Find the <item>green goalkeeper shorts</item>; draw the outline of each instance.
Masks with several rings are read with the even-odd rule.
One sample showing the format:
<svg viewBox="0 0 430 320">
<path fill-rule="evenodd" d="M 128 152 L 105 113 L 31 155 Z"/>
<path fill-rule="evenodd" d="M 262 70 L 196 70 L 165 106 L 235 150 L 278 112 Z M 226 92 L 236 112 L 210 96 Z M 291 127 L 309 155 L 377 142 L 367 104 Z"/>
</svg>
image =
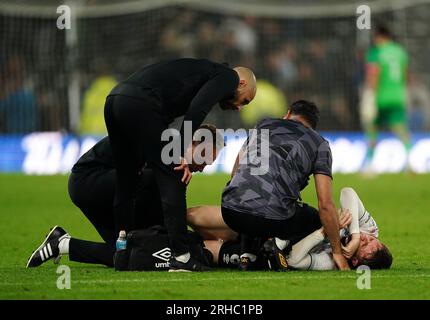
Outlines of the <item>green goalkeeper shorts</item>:
<svg viewBox="0 0 430 320">
<path fill-rule="evenodd" d="M 387 107 L 385 108 L 380 108 L 379 107 L 377 116 L 375 120 L 375 125 L 379 127 L 391 127 L 395 125 L 401 124 L 405 124 L 406 126 L 407 118 L 406 110 L 405 108 L 395 107 L 396 108 L 391 107 Z"/>
</svg>

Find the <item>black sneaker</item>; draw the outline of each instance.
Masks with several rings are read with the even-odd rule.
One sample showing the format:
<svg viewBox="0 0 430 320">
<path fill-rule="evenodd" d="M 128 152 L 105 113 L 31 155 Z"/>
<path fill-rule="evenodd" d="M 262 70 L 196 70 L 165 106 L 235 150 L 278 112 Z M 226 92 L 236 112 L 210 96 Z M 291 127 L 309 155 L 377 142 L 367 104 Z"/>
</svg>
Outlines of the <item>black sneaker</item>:
<svg viewBox="0 0 430 320">
<path fill-rule="evenodd" d="M 279 249 L 276 243 L 274 238 L 269 238 L 263 245 L 263 254 L 268 261 L 270 269 L 278 271 L 288 271 L 288 264 L 286 258 L 286 254 L 288 254 L 291 249 L 290 243 L 288 243 L 287 247 L 284 251 Z"/>
<path fill-rule="evenodd" d="M 179 261 L 172 257 L 169 261 L 170 267 L 169 272 L 192 272 L 196 271 L 200 272 L 209 271 L 211 270 L 211 268 L 207 266 L 196 260 L 192 257 L 185 263 Z"/>
<path fill-rule="evenodd" d="M 53 258 L 54 258 L 54 262 L 58 263 L 58 262 L 61 257 L 59 253 L 59 246 L 58 248 L 59 243 L 62 239 L 70 236 L 65 230 L 58 226 L 54 226 L 50 231 L 43 242 L 32 254 L 28 260 L 26 267 L 28 268 L 40 266 L 43 263 Z"/>
</svg>

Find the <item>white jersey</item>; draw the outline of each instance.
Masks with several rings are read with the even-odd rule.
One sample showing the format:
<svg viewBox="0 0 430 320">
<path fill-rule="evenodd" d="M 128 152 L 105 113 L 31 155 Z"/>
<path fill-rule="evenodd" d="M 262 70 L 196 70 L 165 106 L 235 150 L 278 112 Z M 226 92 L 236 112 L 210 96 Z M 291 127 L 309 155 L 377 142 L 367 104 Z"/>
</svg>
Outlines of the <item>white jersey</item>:
<svg viewBox="0 0 430 320">
<path fill-rule="evenodd" d="M 375 220 L 373 218 L 368 211 L 365 210 L 364 214 L 359 218 L 359 227 L 360 233 L 365 233 L 373 236 L 377 238 L 378 238 L 379 234 L 379 230 Z"/>
<path fill-rule="evenodd" d="M 323 236 L 319 229 L 293 246 L 293 248 L 287 260 L 288 264 L 293 268 L 303 270 L 335 270 L 336 266 L 333 260 L 331 244 L 328 239 Z M 352 188 L 343 188 L 341 194 L 341 207 L 350 210 L 352 217 L 352 221 L 350 225 L 340 231 L 341 238 L 348 237 L 352 234 L 357 233 L 364 233 L 378 237 L 379 234 L 376 222 L 370 214 L 364 207 L 358 196 Z"/>
<path fill-rule="evenodd" d="M 287 259 L 289 267 L 300 270 L 334 270 L 336 267 L 332 257 L 330 244 L 321 232 L 321 230 L 317 230 L 294 245 Z"/>
</svg>

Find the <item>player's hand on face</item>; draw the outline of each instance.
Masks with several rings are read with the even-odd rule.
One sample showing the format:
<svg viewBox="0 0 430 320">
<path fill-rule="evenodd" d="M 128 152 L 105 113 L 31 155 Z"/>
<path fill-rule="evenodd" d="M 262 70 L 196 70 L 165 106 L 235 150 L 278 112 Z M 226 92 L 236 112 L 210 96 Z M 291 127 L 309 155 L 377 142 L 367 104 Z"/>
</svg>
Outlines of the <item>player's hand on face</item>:
<svg viewBox="0 0 430 320">
<path fill-rule="evenodd" d="M 349 210 L 347 209 L 343 209 L 345 210 L 342 210 L 339 220 L 339 229 L 342 229 L 347 227 L 351 224 L 352 220 L 352 216 Z"/>
<path fill-rule="evenodd" d="M 342 246 L 342 253 L 345 258 L 349 260 L 354 256 L 359 247 L 360 243 L 360 234 L 356 233 L 358 234 L 353 234 L 351 235 L 351 239 L 346 246 Z"/>
<path fill-rule="evenodd" d="M 343 271 L 350 270 L 350 268 L 347 262 L 347 261 L 344 256 L 340 253 L 333 253 L 333 259 L 335 263 L 339 270 Z"/>
<path fill-rule="evenodd" d="M 355 252 L 355 250 L 349 246 L 342 246 L 342 253 L 344 257 L 348 260 L 350 260 L 353 256 Z"/>
<path fill-rule="evenodd" d="M 187 185 L 188 185 L 192 177 L 192 174 L 190 170 L 187 162 L 186 159 L 181 157 L 181 161 L 180 165 L 174 168 L 175 171 L 184 171 L 181 181 Z"/>
</svg>

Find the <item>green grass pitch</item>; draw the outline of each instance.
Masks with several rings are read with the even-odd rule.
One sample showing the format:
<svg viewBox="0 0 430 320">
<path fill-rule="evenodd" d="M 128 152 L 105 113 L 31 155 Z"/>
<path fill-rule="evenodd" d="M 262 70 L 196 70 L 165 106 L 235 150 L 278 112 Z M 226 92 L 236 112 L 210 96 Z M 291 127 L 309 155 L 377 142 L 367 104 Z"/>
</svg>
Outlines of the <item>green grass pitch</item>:
<svg viewBox="0 0 430 320">
<path fill-rule="evenodd" d="M 40 242 L 51 226 L 58 224 L 64 227 L 73 237 L 99 241 L 98 235 L 78 209 L 73 206 L 67 195 L 67 176 L 42 176 L 0 175 L 0 249 L 0 299 L 430 299 L 430 240 L 430 175 L 399 175 L 382 175 L 370 180 L 357 175 L 336 175 L 334 181 L 334 196 L 337 201 L 341 187 L 350 186 L 355 188 L 369 211 L 373 214 L 380 228 L 380 238 L 392 251 L 394 258 L 392 269 L 387 271 L 373 271 L 371 275 L 371 290 L 357 290 L 357 275 L 355 271 L 345 272 L 255 272 L 217 271 L 206 273 L 137 272 L 123 273 L 113 271 L 102 266 L 87 265 L 70 262 L 64 257 L 62 263 L 71 267 L 71 289 L 57 290 L 57 266 L 49 262 L 36 269 L 25 269 L 26 259 Z M 228 178 L 224 175 L 207 176 L 195 175 L 188 190 L 188 205 L 219 204 L 221 191 Z M 303 194 L 304 201 L 315 206 L 316 198 L 312 182 Z"/>
</svg>

